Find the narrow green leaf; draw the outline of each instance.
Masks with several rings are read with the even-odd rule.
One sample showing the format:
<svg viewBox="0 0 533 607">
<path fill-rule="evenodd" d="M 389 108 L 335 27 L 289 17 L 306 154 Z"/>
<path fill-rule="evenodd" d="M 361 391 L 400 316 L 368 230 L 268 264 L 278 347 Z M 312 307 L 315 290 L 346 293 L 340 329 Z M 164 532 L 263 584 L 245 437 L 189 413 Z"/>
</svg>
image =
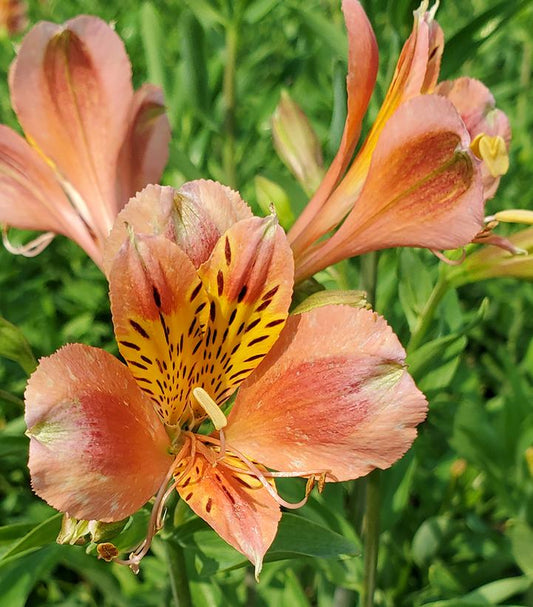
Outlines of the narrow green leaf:
<svg viewBox="0 0 533 607">
<path fill-rule="evenodd" d="M 17 327 L 0 316 L 0 355 L 13 361 L 18 363 L 28 376 L 32 373 L 37 365 L 30 346 L 23 334 Z"/>
<path fill-rule="evenodd" d="M 184 80 L 180 85 L 185 87 L 187 91 L 187 97 L 192 108 L 205 112 L 209 106 L 209 92 L 208 87 L 207 64 L 204 49 L 204 30 L 195 16 L 191 11 L 185 11 L 182 17 L 181 28 L 181 49 L 182 55 Z"/>
<path fill-rule="evenodd" d="M 47 576 L 56 565 L 60 554 L 60 546 L 51 545 L 39 550 L 7 560 L 0 561 L 0 604 L 6 607 L 25 607 L 28 596 L 37 582 Z"/>
<path fill-rule="evenodd" d="M 441 81 L 457 73 L 464 62 L 472 56 L 481 45 L 491 38 L 492 34 L 501 30 L 502 26 L 519 12 L 530 4 L 530 0 L 523 0 L 519 2 L 510 2 L 506 0 L 490 8 L 470 22 L 446 42 L 445 60 L 442 67 Z"/>
<path fill-rule="evenodd" d="M 140 31 L 146 58 L 148 73 L 148 80 L 153 84 L 161 86 L 166 94 L 167 92 L 165 64 L 163 53 L 165 47 L 161 24 L 161 19 L 154 5 L 150 2 L 145 2 L 142 6 L 139 12 Z"/>
<path fill-rule="evenodd" d="M 533 529 L 527 523 L 520 521 L 514 521 L 507 534 L 510 538 L 511 542 L 511 550 L 516 562 L 522 571 L 531 579 L 533 579 Z"/>
<path fill-rule="evenodd" d="M 57 513 L 36 526 L 10 548 L 0 559 L 0 563 L 7 559 L 29 550 L 39 548 L 54 542 L 60 530 L 61 526 L 62 513 Z"/>
</svg>

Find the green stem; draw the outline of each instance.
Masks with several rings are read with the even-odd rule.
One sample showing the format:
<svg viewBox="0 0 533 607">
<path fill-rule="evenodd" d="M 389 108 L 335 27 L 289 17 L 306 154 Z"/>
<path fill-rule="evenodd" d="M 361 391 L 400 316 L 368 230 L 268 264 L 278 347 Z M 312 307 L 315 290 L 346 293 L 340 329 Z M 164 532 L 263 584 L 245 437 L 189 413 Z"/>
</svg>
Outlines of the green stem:
<svg viewBox="0 0 533 607">
<path fill-rule="evenodd" d="M 226 53 L 223 83 L 223 95 L 225 116 L 224 121 L 223 167 L 227 185 L 233 188 L 237 188 L 235 153 L 235 117 L 236 95 L 235 79 L 238 38 L 238 28 L 236 23 L 232 22 L 227 24 L 225 41 Z"/>
<path fill-rule="evenodd" d="M 167 553 L 167 557 L 171 586 L 175 607 L 193 607 L 189 585 L 185 559 L 183 549 L 176 540 L 169 538 L 165 542 Z"/>
<path fill-rule="evenodd" d="M 364 569 L 363 586 L 360 603 L 361 607 L 372 607 L 374 604 L 374 594 L 376 586 L 380 530 L 380 512 L 381 500 L 380 481 L 381 471 L 376 469 L 367 477 L 366 496 L 366 510 L 364 524 Z"/>
<path fill-rule="evenodd" d="M 433 319 L 436 310 L 442 299 L 447 292 L 450 286 L 448 279 L 442 274 L 441 274 L 430 295 L 413 331 L 407 348 L 408 352 L 412 352 L 419 347 L 429 328 Z"/>
<path fill-rule="evenodd" d="M 24 401 L 21 399 L 13 395 L 8 392 L 1 389 L 0 390 L 0 399 L 17 405 L 21 407 L 22 409 L 24 406 Z"/>
</svg>

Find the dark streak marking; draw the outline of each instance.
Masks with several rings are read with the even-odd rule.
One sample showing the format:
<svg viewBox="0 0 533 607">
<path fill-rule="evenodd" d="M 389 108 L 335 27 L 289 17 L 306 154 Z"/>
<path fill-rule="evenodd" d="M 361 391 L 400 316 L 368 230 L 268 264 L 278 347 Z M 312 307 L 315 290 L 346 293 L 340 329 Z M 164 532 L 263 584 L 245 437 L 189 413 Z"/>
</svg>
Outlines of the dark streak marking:
<svg viewBox="0 0 533 607">
<path fill-rule="evenodd" d="M 254 339 L 247 344 L 248 347 L 250 347 L 254 345 L 263 341 L 269 337 L 269 335 L 264 335 Z"/>
<path fill-rule="evenodd" d="M 153 364 L 151 359 L 148 357 L 144 355 L 141 355 L 141 359 L 148 364 L 152 365 Z"/>
<path fill-rule="evenodd" d="M 259 318 L 257 318 L 246 326 L 244 333 L 245 331 L 245 333 L 253 329 L 259 323 L 261 319 Z"/>
<path fill-rule="evenodd" d="M 246 295 L 247 291 L 247 285 L 243 285 L 237 297 L 237 302 L 240 303 L 241 303 Z"/>
<path fill-rule="evenodd" d="M 142 364 L 135 361 L 127 360 L 128 364 L 132 365 L 143 370 L 148 370 L 148 367 Z"/>
<path fill-rule="evenodd" d="M 219 270 L 217 274 L 217 284 L 218 296 L 221 296 L 223 292 L 224 288 L 224 276 L 221 270 Z"/>
<path fill-rule="evenodd" d="M 279 285 L 277 285 L 269 291 L 264 295 L 262 296 L 262 300 L 272 299 L 273 297 L 277 292 L 279 288 Z"/>
<path fill-rule="evenodd" d="M 282 319 L 278 319 L 270 322 L 266 324 L 266 327 L 269 328 L 276 326 L 286 321 L 285 320 L 283 317 Z"/>
<path fill-rule="evenodd" d="M 132 349 L 136 351 L 140 351 L 141 348 L 136 344 L 131 342 L 125 341 L 119 341 L 120 344 L 124 346 Z"/>
<path fill-rule="evenodd" d="M 161 306 L 161 298 L 158 290 L 154 285 L 153 287 L 153 298 L 156 305 L 159 309 Z"/>
<path fill-rule="evenodd" d="M 145 339 L 149 339 L 149 335 L 141 325 L 135 321 L 131 319 L 129 320 L 130 324 L 135 331 Z"/>
<path fill-rule="evenodd" d="M 225 242 L 225 256 L 226 262 L 228 266 L 231 264 L 231 249 L 229 240 L 227 236 L 226 235 Z"/>
<path fill-rule="evenodd" d="M 255 311 L 257 312 L 261 312 L 263 311 L 271 304 L 272 300 L 273 299 L 268 299 L 270 300 L 265 300 L 261 305 L 257 307 Z"/>
<path fill-rule="evenodd" d="M 198 284 L 194 289 L 191 294 L 190 298 L 190 302 L 192 302 L 198 295 L 201 289 L 202 285 L 202 283 L 198 283 Z"/>
</svg>

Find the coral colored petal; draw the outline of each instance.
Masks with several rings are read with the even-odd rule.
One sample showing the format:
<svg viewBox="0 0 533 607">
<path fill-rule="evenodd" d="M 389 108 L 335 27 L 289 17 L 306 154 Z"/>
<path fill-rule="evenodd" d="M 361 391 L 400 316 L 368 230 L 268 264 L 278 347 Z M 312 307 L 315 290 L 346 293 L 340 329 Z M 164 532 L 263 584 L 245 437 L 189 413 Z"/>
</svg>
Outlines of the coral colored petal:
<svg viewBox="0 0 533 607">
<path fill-rule="evenodd" d="M 297 252 L 315 239 L 314 235 L 306 236 L 305 240 L 298 238 L 305 227 L 318 212 L 342 176 L 351 160 L 360 133 L 362 120 L 367 108 L 376 80 L 378 65 L 378 47 L 372 27 L 360 3 L 356 0 L 343 0 L 342 6 L 347 29 L 349 46 L 347 86 L 347 116 L 340 147 L 319 188 L 291 229 L 289 235 L 293 248 Z M 342 209 L 332 221 L 332 228 L 344 215 Z M 324 233 L 331 228 L 324 228 Z"/>
<path fill-rule="evenodd" d="M 60 175 L 69 182 L 87 204 L 85 219 L 93 229 L 106 237 L 118 210 L 116 206 L 116 174 L 118 155 L 128 128 L 128 117 L 132 100 L 131 67 L 122 42 L 116 33 L 103 21 L 94 17 L 80 16 L 61 26 L 46 22 L 39 23 L 25 37 L 10 73 L 10 87 L 14 108 L 28 138 L 51 159 Z"/>
<path fill-rule="evenodd" d="M 148 186 L 128 203 L 126 207 L 119 215 L 106 245 L 105 267 L 108 274 L 114 256 L 128 236 L 127 225 L 136 233 L 155 234 L 163 234 L 175 242 L 186 252 L 197 268 L 207 260 L 220 236 L 235 222 L 252 216 L 250 209 L 242 200 L 237 192 L 216 182 L 203 180 L 185 183 L 179 190 L 166 186 Z"/>
<path fill-rule="evenodd" d="M 241 386 L 225 430 L 227 449 L 233 448 L 275 470 L 305 474 L 328 472 L 328 480 L 349 480 L 364 475 L 376 467 L 386 468 L 402 456 L 416 437 L 416 425 L 425 418 L 427 405 L 425 399 L 405 369 L 405 353 L 397 338 L 383 318 L 370 311 L 342 306 L 325 306 L 300 315 L 291 316 L 277 343 L 253 376 Z"/>
<path fill-rule="evenodd" d="M 63 234 L 71 238 L 84 248 L 96 263 L 101 263 L 99 249 L 83 222 L 73 208 L 56 180 L 53 172 L 40 155 L 21 137 L 8 127 L 0 125 L 0 223 L 18 228 L 53 232 Z"/>
<path fill-rule="evenodd" d="M 124 206 L 130 198 L 149 184 L 158 183 L 168 159 L 170 136 L 170 127 L 164 104 L 163 93 L 160 88 L 146 83 L 135 93 L 130 111 L 130 127 L 120 153 L 118 173 L 120 192 L 117 197 L 120 202 L 120 207 Z"/>
<path fill-rule="evenodd" d="M 239 473 L 227 468 L 224 464 L 228 463 L 241 468 L 240 460 L 228 456 L 213 466 L 217 454 L 200 445 L 200 449 L 191 463 L 190 456 L 183 459 L 180 466 L 176 471 L 176 475 L 190 465 L 190 471 L 180 479 L 177 489 L 180 495 L 198 515 L 208 523 L 223 539 L 249 559 L 255 566 L 257 576 L 261 570 L 263 557 L 274 539 L 281 516 L 279 505 L 256 479 L 244 473 Z"/>
<path fill-rule="evenodd" d="M 292 294 L 293 278 L 293 262 L 291 250 L 286 236 L 274 217 L 260 218 L 254 217 L 237 223 L 221 237 L 208 261 L 199 268 L 198 272 L 210 299 L 209 316 L 206 328 L 205 351 L 202 357 L 208 361 L 210 380 L 203 386 L 217 403 L 223 402 L 257 366 L 277 339 L 287 316 Z"/>
<path fill-rule="evenodd" d="M 436 95 L 423 95 L 404 103 L 388 122 L 376 148 L 364 187 L 351 213 L 336 233 L 322 245 L 318 246 L 296 266 L 297 281 L 339 260 L 370 251 L 399 246 L 425 247 L 432 249 L 450 249 L 465 245 L 483 228 L 484 205 L 481 180 L 476 161 L 469 149 L 469 136 L 461 119 L 449 101 Z M 332 197 L 332 201 L 349 196 L 341 184 Z"/>
<path fill-rule="evenodd" d="M 31 439 L 29 465 L 34 491 L 55 508 L 81 519 L 93 519 L 110 522 L 122 519 L 138 510 L 157 491 L 173 461 L 168 453 L 169 441 L 163 426 L 151 407 L 151 403 L 138 388 L 126 367 L 105 351 L 76 344 L 66 346 L 50 357 L 41 360 L 40 365 L 30 379 L 25 393 L 26 407 L 25 417 Z"/>
<path fill-rule="evenodd" d="M 208 308 L 206 295 L 192 263 L 182 250 L 164 236 L 140 236 L 126 242 L 116 257 L 110 273 L 110 297 L 116 336 L 120 351 L 141 388 L 151 399 L 157 411 L 166 424 L 173 426 L 190 417 L 189 398 L 192 381 L 200 375 L 202 362 L 197 353 L 203 343 L 203 327 L 207 321 Z"/>
<path fill-rule="evenodd" d="M 495 100 L 489 89 L 480 81 L 465 77 L 450 81 L 446 81 L 439 84 L 435 92 L 446 97 L 452 102 L 464 121 L 473 141 L 477 135 L 483 134 L 502 137 L 508 150 L 510 145 L 511 137 L 511 130 L 509 120 L 505 113 L 495 107 Z M 481 168 L 484 190 L 484 195 L 486 199 L 493 197 L 499 185 L 500 177 L 493 177 L 485 164 L 481 162 Z"/>
</svg>

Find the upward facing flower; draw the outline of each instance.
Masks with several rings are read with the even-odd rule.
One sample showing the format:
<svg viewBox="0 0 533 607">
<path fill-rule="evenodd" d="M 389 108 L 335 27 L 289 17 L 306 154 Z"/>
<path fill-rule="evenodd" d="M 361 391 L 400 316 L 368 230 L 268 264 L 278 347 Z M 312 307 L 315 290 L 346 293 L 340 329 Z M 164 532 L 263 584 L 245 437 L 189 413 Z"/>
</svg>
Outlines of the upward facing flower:
<svg viewBox="0 0 533 607">
<path fill-rule="evenodd" d="M 387 468 L 406 451 L 416 435 L 415 427 L 425 416 L 426 402 L 405 369 L 403 348 L 384 320 L 371 311 L 343 306 L 326 306 L 288 317 L 293 277 L 292 255 L 287 239 L 274 218 L 256 219 L 235 192 L 211 182 L 192 182 L 177 192 L 171 188 L 149 187 L 124 209 L 111 236 L 108 261 L 112 310 L 116 336 L 126 366 L 102 350 L 72 344 L 43 360 L 29 382 L 26 394 L 26 419 L 31 439 L 29 463 L 34 491 L 55 507 L 77 518 L 116 521 L 136 511 L 157 491 L 148 539 L 125 563 L 136 569 L 161 521 L 161 507 L 172 488 L 227 541 L 261 569 L 262 560 L 275 535 L 282 506 L 291 507 L 275 490 L 276 476 L 303 476 L 312 484 L 353 479 L 377 467 Z M 240 388 L 227 418 L 228 399 Z"/>
<path fill-rule="evenodd" d="M 147 84 L 134 93 L 131 81 L 131 66 L 121 40 L 106 23 L 95 17 L 80 16 L 61 26 L 46 22 L 39 23 L 25 37 L 11 69 L 9 81 L 13 106 L 26 135 L 26 141 L 7 126 L 0 126 L 0 225 L 50 232 L 35 243 L 37 251 L 56 234 L 63 234 L 75 241 L 101 266 L 104 242 L 118 213 L 131 196 L 147 184 L 159 180 L 167 159 L 170 134 L 160 89 Z M 19 252 L 35 253 L 31 246 Z"/>
<path fill-rule="evenodd" d="M 436 88 L 444 42 L 442 32 L 425 0 L 415 13 L 413 30 L 402 50 L 393 79 L 377 117 L 358 153 L 352 161 L 362 122 L 376 80 L 377 68 L 377 44 L 370 24 L 358 0 L 342 0 L 349 40 L 348 97 L 347 118 L 339 150 L 320 186 L 289 232 L 295 256 L 297 282 L 342 259 L 370 251 L 399 246 L 426 247 L 434 250 L 455 248 L 469 243 L 483 228 L 484 200 L 494 193 L 497 177 L 506 170 L 505 163 L 509 138 L 508 124 L 502 113 L 487 132 L 488 97 L 477 90 L 469 108 L 465 89 L 448 83 Z M 494 176 L 490 184 L 483 167 L 490 164 Z M 484 86 L 468 79 L 472 90 Z M 339 228 L 328 238 L 323 237 L 335 228 Z M 494 189 L 484 192 L 483 185 Z M 473 139 L 480 136 L 475 145 Z"/>
</svg>

